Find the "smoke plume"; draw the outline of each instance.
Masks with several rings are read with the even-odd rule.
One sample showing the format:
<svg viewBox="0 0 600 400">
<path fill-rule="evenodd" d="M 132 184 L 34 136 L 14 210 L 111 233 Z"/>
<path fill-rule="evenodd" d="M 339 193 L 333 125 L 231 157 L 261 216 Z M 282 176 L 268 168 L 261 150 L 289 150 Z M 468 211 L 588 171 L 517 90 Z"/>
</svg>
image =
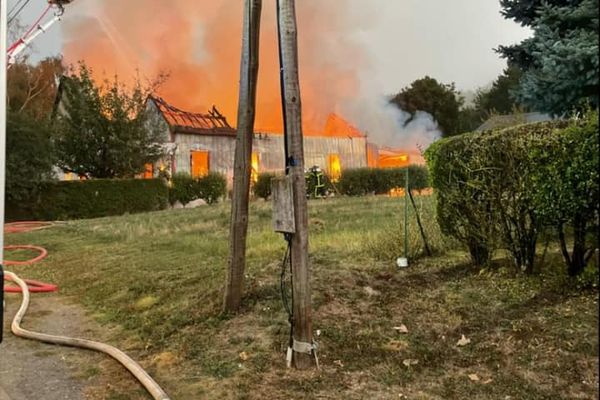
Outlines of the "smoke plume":
<svg viewBox="0 0 600 400">
<path fill-rule="evenodd" d="M 160 95 L 177 107 L 193 111 L 205 111 L 215 104 L 233 125 L 236 121 L 243 0 L 87 0 L 73 3 L 71 10 L 78 17 L 65 19 L 64 37 L 69 38 L 64 44 L 64 56 L 67 64 L 83 60 L 99 75 L 111 76 L 117 74 L 121 80 L 134 75 L 137 68 L 144 77 L 150 78 L 167 71 L 171 77 L 160 89 Z M 435 122 L 429 116 L 421 115 L 405 127 L 407 116 L 395 107 L 390 106 L 372 82 L 367 45 L 360 42 L 360 33 L 377 23 L 377 12 L 368 8 L 362 0 L 303 0 L 298 2 L 300 70 L 304 127 L 309 132 L 323 131 L 329 113 L 337 113 L 368 134 L 375 143 L 393 147 L 414 148 L 419 144 L 428 145 L 436 134 Z M 258 130 L 280 132 L 282 127 L 275 0 L 264 0 L 261 36 L 261 54 L 256 125 Z M 387 88 L 388 92 L 400 88 Z"/>
</svg>

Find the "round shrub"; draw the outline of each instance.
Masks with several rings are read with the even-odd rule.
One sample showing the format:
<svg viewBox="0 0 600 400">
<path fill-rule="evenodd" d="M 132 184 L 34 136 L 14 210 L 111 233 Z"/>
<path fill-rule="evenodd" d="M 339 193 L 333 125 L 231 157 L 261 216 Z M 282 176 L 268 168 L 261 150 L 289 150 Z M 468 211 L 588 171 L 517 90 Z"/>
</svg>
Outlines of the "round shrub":
<svg viewBox="0 0 600 400">
<path fill-rule="evenodd" d="M 190 175 L 186 173 L 177 173 L 172 176 L 169 192 L 169 201 L 171 205 L 173 205 L 178 202 L 185 206 L 185 205 L 194 200 L 198 198 L 195 194 L 194 181 Z"/>
<path fill-rule="evenodd" d="M 214 204 L 216 203 L 227 194 L 227 183 L 226 179 L 222 174 L 216 173 L 211 173 L 206 176 L 195 181 L 193 186 L 195 190 L 194 191 L 195 196 L 204 200 L 209 204 Z"/>
</svg>

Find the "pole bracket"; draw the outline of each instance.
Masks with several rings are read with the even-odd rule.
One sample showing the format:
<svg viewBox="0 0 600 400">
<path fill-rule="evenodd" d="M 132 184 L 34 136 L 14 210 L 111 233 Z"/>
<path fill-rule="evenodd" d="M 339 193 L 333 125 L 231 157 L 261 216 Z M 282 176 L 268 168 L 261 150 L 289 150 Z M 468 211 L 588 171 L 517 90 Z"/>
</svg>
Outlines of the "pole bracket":
<svg viewBox="0 0 600 400">
<path fill-rule="evenodd" d="M 317 369 L 320 369 L 318 357 L 317 354 L 318 344 L 315 340 L 311 343 L 298 341 L 295 339 L 293 339 L 293 348 L 292 346 L 293 351 L 297 353 L 306 354 L 314 356 Z"/>
</svg>

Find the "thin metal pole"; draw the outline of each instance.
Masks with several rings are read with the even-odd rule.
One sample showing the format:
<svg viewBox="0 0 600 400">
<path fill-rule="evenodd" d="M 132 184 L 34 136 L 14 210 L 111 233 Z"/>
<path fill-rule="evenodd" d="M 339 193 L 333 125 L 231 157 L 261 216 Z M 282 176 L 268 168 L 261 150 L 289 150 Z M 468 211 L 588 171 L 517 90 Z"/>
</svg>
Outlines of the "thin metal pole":
<svg viewBox="0 0 600 400">
<path fill-rule="evenodd" d="M 4 258 L 4 229 L 5 175 L 6 145 L 7 102 L 6 104 L 7 94 L 7 21 L 7 0 L 0 0 L 0 342 L 2 339 L 3 301 L 4 283 L 4 279 L 2 271 L 2 266 Z"/>
<path fill-rule="evenodd" d="M 407 261 L 409 257 L 408 254 L 408 210 L 409 212 L 408 197 L 409 197 L 408 192 L 410 190 L 409 185 L 409 170 L 407 166 L 405 169 L 405 198 L 404 221 L 404 255 Z"/>
</svg>

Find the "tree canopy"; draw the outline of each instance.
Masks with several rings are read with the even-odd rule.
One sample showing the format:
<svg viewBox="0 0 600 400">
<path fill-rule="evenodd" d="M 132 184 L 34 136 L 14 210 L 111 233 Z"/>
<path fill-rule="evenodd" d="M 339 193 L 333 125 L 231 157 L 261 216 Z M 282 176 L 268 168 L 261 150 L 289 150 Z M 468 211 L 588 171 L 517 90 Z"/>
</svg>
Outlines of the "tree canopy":
<svg viewBox="0 0 600 400">
<path fill-rule="evenodd" d="M 460 111 L 463 101 L 455 87 L 454 83 L 450 84 L 442 84 L 435 79 L 427 76 L 413 82 L 410 86 L 405 88 L 399 93 L 392 98 L 391 103 L 394 104 L 404 111 L 410 114 L 411 118 L 406 122 L 409 123 L 416 115 L 417 111 L 423 111 L 429 113 L 437 121 L 439 128 L 444 136 L 450 136 L 460 133 Z"/>
<path fill-rule="evenodd" d="M 501 0 L 502 13 L 506 18 L 515 20 L 524 26 L 532 26 L 537 18 L 538 17 L 539 9 L 545 4 L 562 7 L 567 6 L 576 6 L 583 2 L 581 0 Z"/>
<path fill-rule="evenodd" d="M 120 82 L 116 76 L 112 81 L 105 80 L 101 85 L 97 85 L 92 78 L 92 72 L 85 64 L 80 63 L 79 68 L 71 70 L 69 76 L 63 77 L 61 85 L 62 95 L 56 118 L 56 137 L 59 165 L 63 170 L 91 178 L 129 178 L 144 171 L 145 164 L 156 162 L 163 154 L 164 133 L 153 123 L 146 111 L 146 98 L 153 87 L 144 88 L 137 78 L 130 89 Z"/>
<path fill-rule="evenodd" d="M 37 120 L 48 119 L 51 114 L 56 96 L 57 90 L 57 80 L 63 74 L 64 70 L 61 59 L 56 57 L 44 59 L 37 64 L 33 65 L 24 60 L 16 63 L 8 70 L 7 88 L 8 96 L 8 107 L 10 111 L 21 113 L 26 113 Z"/>
<path fill-rule="evenodd" d="M 577 109 L 582 109 L 589 103 L 594 107 L 598 107 L 599 75 L 600 71 L 598 38 L 599 22 L 598 0 L 503 0 L 501 4 L 505 16 L 533 29 L 533 36 L 516 45 L 499 47 L 498 51 L 508 60 L 509 64 L 520 68 L 523 72 L 519 87 L 515 92 L 518 101 L 534 110 L 549 113 L 553 115 L 563 115 Z"/>
<path fill-rule="evenodd" d="M 495 80 L 490 88 L 486 90 L 482 89 L 478 90 L 475 100 L 475 108 L 482 113 L 484 117 L 494 113 L 503 114 L 510 114 L 522 106 L 516 101 L 514 92 L 518 89 L 522 73 L 520 69 L 515 66 L 512 66 L 505 69 L 501 75 Z"/>
<path fill-rule="evenodd" d="M 6 198 L 8 203 L 16 203 L 35 195 L 40 183 L 53 178 L 53 169 L 55 162 L 51 131 L 46 121 L 37 121 L 27 114 L 9 111 L 7 120 L 6 183 Z"/>
</svg>

